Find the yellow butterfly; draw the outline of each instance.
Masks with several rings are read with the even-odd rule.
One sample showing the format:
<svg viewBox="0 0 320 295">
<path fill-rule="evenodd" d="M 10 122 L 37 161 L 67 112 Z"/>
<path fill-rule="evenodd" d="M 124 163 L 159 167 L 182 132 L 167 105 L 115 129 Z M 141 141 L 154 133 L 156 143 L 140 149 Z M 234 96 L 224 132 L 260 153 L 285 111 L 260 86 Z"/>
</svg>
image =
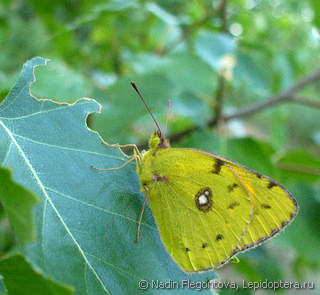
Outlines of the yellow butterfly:
<svg viewBox="0 0 320 295">
<path fill-rule="evenodd" d="M 298 209 L 297 202 L 283 186 L 271 179 L 232 161 L 215 154 L 196 149 L 178 148 L 171 148 L 167 140 L 156 131 L 152 136 L 150 142 L 150 150 L 138 157 L 137 162 L 137 171 L 140 181 L 142 190 L 146 193 L 160 232 L 162 240 L 168 251 L 180 267 L 187 272 L 196 272 L 219 267 L 226 263 L 237 253 L 255 247 L 275 235 L 292 221 L 296 215 Z"/>
<path fill-rule="evenodd" d="M 159 127 L 148 107 L 146 106 L 158 127 L 158 131 L 154 132 L 149 143 L 150 149 L 142 154 L 135 148 L 135 156 L 137 163 L 137 172 L 141 185 L 141 189 L 146 195 L 144 203 L 148 199 L 164 244 L 167 250 L 179 266 L 186 272 L 196 272 L 216 268 L 228 262 L 235 254 L 257 246 L 266 240 L 274 236 L 294 219 L 298 210 L 297 202 L 289 192 L 280 184 L 270 178 L 223 157 L 199 149 L 183 148 L 171 148 L 166 138 L 162 135 Z M 132 85 L 136 90 L 144 103 L 143 98 L 132 81 Z M 141 222 L 141 212 L 139 227 Z"/>
</svg>

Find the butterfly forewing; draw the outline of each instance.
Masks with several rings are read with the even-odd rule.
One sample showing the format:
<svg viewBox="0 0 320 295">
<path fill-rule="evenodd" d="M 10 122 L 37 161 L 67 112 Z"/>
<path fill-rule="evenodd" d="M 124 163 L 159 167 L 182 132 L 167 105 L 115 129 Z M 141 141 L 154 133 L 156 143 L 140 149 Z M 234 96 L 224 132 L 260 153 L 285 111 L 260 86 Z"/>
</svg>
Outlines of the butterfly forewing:
<svg viewBox="0 0 320 295">
<path fill-rule="evenodd" d="M 223 264 L 236 252 L 249 226 L 253 216 L 253 203 L 251 196 L 236 173 L 230 168 L 226 162 L 205 153 L 186 149 L 164 149 L 157 151 L 155 156 L 149 158 L 150 164 L 145 165 L 152 167 L 152 178 L 148 184 L 149 193 L 148 198 L 158 226 L 163 242 L 169 252 L 184 271 L 199 271 Z"/>
</svg>

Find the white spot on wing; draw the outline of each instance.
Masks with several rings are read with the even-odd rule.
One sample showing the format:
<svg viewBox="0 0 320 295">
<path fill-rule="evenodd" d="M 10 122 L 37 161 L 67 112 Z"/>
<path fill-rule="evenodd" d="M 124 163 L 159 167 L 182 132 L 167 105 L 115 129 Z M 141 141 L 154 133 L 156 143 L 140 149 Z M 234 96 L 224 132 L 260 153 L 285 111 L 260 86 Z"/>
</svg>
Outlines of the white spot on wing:
<svg viewBox="0 0 320 295">
<path fill-rule="evenodd" d="M 208 191 L 204 192 L 204 194 L 199 195 L 198 200 L 198 202 L 200 206 L 205 205 L 207 205 L 209 202 L 207 195 L 209 195 L 205 193 Z"/>
</svg>

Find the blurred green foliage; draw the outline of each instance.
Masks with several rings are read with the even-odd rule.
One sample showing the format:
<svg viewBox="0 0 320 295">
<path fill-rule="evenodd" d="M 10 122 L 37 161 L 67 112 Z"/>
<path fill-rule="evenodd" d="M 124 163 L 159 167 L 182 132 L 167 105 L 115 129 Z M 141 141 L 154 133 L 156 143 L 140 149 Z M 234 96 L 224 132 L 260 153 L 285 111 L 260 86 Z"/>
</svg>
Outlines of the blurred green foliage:
<svg viewBox="0 0 320 295">
<path fill-rule="evenodd" d="M 35 239 L 35 227 L 31 209 L 35 204 L 40 201 L 36 196 L 32 194 L 27 190 L 12 181 L 10 172 L 6 169 L 0 168 L 0 183 L 2 184 L 0 188 L 0 199 L 6 211 L 11 225 L 14 230 L 17 237 L 22 245 L 27 242 Z"/>
<path fill-rule="evenodd" d="M 36 271 L 31 267 L 29 262 L 22 255 L 16 254 L 10 257 L 0 260 L 0 266 L 1 272 L 4 277 L 3 281 L 5 282 L 6 286 L 10 292 L 9 294 L 22 295 L 47 294 L 50 295 L 69 295 L 73 293 L 73 289 L 68 287 L 59 285 L 47 278 L 44 278 L 40 273 Z"/>
<path fill-rule="evenodd" d="M 295 221 L 286 231 L 264 246 L 240 256 L 241 263 L 228 265 L 217 272 L 222 280 L 309 280 L 316 281 L 320 273 L 320 233 L 318 212 L 320 208 L 320 173 L 319 76 L 312 80 L 307 78 L 320 69 L 319 53 L 320 39 L 320 8 L 317 0 L 301 1 L 268 0 L 198 1 L 167 0 L 163 1 L 112 0 L 108 1 L 38 1 L 1 0 L 0 5 L 0 98 L 4 99 L 17 78 L 22 66 L 26 60 L 38 55 L 52 59 L 48 66 L 37 68 L 37 82 L 32 85 L 32 92 L 38 97 L 72 102 L 81 97 L 92 97 L 103 105 L 102 113 L 89 116 L 90 127 L 98 131 L 108 143 L 135 143 L 144 145 L 154 127 L 150 117 L 132 89 L 129 82 L 134 80 L 163 128 L 167 112 L 167 100 L 172 99 L 168 130 L 173 146 L 196 147 L 221 154 L 278 180 L 289 189 L 298 200 L 300 211 Z M 0 207 L 0 253 L 6 252 L 10 235 L 2 207 Z M 291 89 L 299 81 L 307 82 L 278 103 L 268 105 L 271 99 Z M 258 111 L 241 116 L 239 111 L 261 103 L 267 104 Z M 249 294 L 247 290 L 241 290 L 242 294 Z M 282 290 L 289 294 L 293 290 Z"/>
</svg>

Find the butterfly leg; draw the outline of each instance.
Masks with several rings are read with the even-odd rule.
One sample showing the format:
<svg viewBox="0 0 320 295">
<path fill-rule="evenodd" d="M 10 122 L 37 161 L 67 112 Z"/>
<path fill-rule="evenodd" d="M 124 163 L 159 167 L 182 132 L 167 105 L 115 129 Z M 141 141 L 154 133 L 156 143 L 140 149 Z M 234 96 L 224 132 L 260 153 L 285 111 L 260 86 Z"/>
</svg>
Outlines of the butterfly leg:
<svg viewBox="0 0 320 295">
<path fill-rule="evenodd" d="M 140 216 L 138 226 L 136 240 L 136 242 L 138 242 L 140 229 L 141 225 L 141 222 L 145 206 L 145 205 L 148 195 L 149 190 L 145 185 L 144 189 L 145 187 L 146 192 L 142 207 Z"/>
<path fill-rule="evenodd" d="M 118 167 L 111 168 L 105 169 L 98 168 L 93 165 L 90 166 L 98 170 L 103 171 L 109 171 L 121 169 L 132 161 L 136 159 L 136 156 L 133 156 L 133 157 L 120 166 Z"/>
<path fill-rule="evenodd" d="M 127 157 L 129 157 L 129 160 L 125 162 L 125 163 L 118 167 L 111 168 L 105 169 L 98 168 L 93 165 L 90 166 L 98 170 L 103 171 L 109 171 L 121 169 L 132 161 L 137 159 L 141 159 L 142 157 L 136 145 L 134 144 L 128 144 L 124 145 L 116 144 L 108 144 L 104 142 L 107 145 L 111 147 L 117 147 L 121 149 L 123 147 L 133 147 L 134 151 L 134 155 L 129 156 L 125 154 L 123 154 Z"/>
<path fill-rule="evenodd" d="M 126 144 L 122 145 L 118 143 L 114 144 L 109 144 L 103 141 L 106 145 L 110 147 L 114 147 L 119 148 L 122 153 L 127 157 L 131 157 L 129 156 L 121 150 L 122 148 L 131 147 L 132 147 L 136 154 L 140 155 L 140 153 L 136 145 L 137 144 Z"/>
</svg>

